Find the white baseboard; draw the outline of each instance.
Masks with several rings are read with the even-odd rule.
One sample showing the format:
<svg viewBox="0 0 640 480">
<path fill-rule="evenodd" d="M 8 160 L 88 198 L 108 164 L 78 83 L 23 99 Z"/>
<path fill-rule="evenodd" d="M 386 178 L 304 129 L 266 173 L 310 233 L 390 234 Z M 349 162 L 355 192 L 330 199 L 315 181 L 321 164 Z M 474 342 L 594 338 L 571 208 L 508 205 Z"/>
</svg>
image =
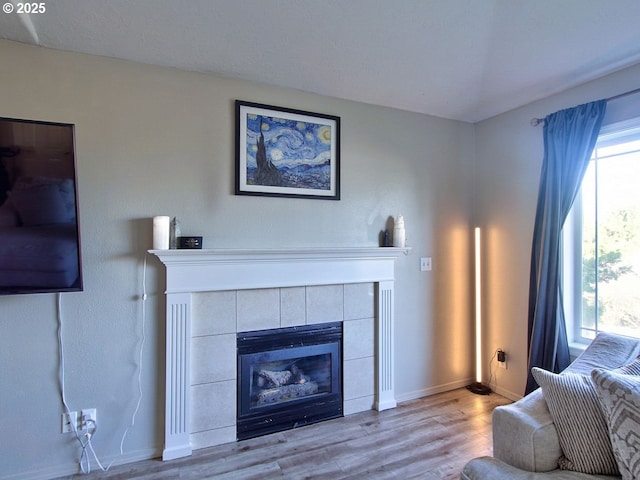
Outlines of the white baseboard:
<svg viewBox="0 0 640 480">
<path fill-rule="evenodd" d="M 498 386 L 491 386 L 492 390 L 496 393 L 500 395 L 513 401 L 515 401 L 519 400 L 524 397 L 523 396 L 502 388 Z"/>
<path fill-rule="evenodd" d="M 4 475 L 0 473 L 0 480 L 49 480 L 55 478 L 73 475 L 81 472 L 78 463 L 61 465 L 53 465 L 35 470 Z M 110 465 L 115 466 L 161 457 L 162 455 L 162 448 L 158 448 L 108 456 L 100 457 L 101 464 L 106 468 Z M 100 469 L 94 460 L 91 464 L 91 473 L 98 472 Z"/>
<path fill-rule="evenodd" d="M 465 387 L 473 382 L 473 378 L 469 378 L 458 381 L 414 391 L 396 395 L 396 401 L 400 403 L 425 397 Z"/>
<path fill-rule="evenodd" d="M 446 392 L 467 386 L 474 382 L 474 378 L 470 378 L 462 380 L 415 391 L 396 395 L 396 399 L 398 403 L 405 402 L 437 394 Z M 490 386 L 494 392 L 511 400 L 516 401 L 522 398 L 522 396 L 499 387 Z"/>
</svg>

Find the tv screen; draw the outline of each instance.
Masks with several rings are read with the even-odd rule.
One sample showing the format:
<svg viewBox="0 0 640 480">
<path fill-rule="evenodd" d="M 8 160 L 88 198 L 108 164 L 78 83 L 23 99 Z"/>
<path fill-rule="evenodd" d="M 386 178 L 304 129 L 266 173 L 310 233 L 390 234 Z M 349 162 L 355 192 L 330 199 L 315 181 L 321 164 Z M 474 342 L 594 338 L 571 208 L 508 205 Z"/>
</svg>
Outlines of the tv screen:
<svg viewBox="0 0 640 480">
<path fill-rule="evenodd" d="M 81 254 L 79 232 L 74 142 L 74 125 L 67 124 L 6 118 L 0 118 L 0 295 L 23 293 L 78 291 L 82 290 Z"/>
</svg>

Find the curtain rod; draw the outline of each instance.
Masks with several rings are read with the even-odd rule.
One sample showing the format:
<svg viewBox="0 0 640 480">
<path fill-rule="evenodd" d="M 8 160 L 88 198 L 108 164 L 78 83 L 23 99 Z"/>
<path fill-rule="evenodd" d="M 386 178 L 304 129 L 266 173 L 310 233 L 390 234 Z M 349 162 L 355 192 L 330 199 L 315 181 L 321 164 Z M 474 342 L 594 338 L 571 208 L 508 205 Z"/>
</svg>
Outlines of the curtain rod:
<svg viewBox="0 0 640 480">
<path fill-rule="evenodd" d="M 638 93 L 640 93 L 640 88 L 636 88 L 636 89 L 619 94 L 605 99 L 607 102 L 621 98 Z M 532 118 L 530 122 L 531 126 L 537 126 L 544 123 L 544 118 Z"/>
</svg>

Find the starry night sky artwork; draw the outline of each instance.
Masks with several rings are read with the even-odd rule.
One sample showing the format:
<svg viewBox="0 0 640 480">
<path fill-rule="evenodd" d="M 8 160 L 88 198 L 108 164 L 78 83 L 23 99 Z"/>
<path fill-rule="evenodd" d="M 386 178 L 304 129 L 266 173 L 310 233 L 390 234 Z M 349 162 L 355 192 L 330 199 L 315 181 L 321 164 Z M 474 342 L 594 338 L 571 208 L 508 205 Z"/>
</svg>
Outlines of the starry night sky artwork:
<svg viewBox="0 0 640 480">
<path fill-rule="evenodd" d="M 339 119 L 335 117 L 319 116 L 305 112 L 238 102 L 238 155 L 237 174 L 240 178 L 236 193 L 267 194 L 334 199 L 338 199 L 339 163 Z"/>
</svg>

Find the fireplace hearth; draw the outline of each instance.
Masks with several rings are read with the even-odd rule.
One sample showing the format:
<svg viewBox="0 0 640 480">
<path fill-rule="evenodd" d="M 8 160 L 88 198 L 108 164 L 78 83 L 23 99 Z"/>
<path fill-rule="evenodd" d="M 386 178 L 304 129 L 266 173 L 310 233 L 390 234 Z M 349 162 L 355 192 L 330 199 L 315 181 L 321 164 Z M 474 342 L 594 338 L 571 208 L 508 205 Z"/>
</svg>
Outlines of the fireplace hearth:
<svg viewBox="0 0 640 480">
<path fill-rule="evenodd" d="M 342 322 L 320 324 L 241 333 L 237 334 L 238 374 L 237 437 L 241 440 L 311 424 L 343 415 L 342 382 Z"/>
</svg>

